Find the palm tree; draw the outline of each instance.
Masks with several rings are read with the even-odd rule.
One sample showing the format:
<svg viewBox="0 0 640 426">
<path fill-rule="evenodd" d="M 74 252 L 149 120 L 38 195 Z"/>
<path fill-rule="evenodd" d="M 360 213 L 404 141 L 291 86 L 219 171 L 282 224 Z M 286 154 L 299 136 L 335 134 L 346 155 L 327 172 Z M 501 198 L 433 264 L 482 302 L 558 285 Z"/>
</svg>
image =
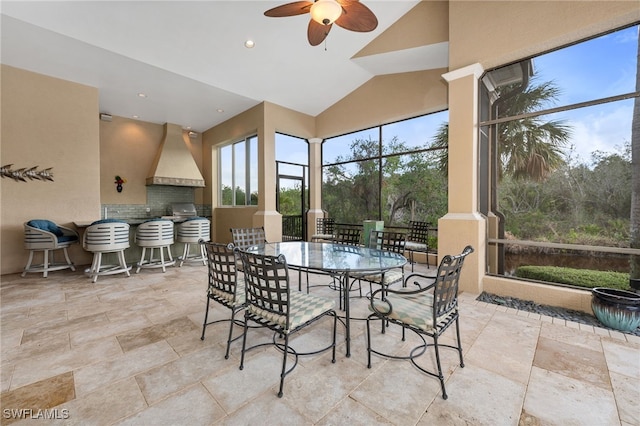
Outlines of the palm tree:
<svg viewBox="0 0 640 426">
<path fill-rule="evenodd" d="M 541 117 L 527 117 L 498 124 L 497 137 L 500 162 L 499 175 L 507 174 L 516 179 L 528 178 L 538 181 L 544 180 L 552 172 L 565 163 L 563 149 L 568 144 L 571 129 L 560 120 L 543 121 Z M 538 111 L 557 98 L 560 90 L 550 82 L 535 85 L 533 77 L 525 89 L 520 91 L 519 84 L 506 85 L 497 89 L 498 99 L 503 99 L 496 118 L 511 117 Z M 432 140 L 431 148 L 445 148 L 448 143 L 448 123 L 443 123 Z M 448 173 L 447 162 L 448 158 L 446 149 L 435 153 L 440 172 Z"/>
</svg>

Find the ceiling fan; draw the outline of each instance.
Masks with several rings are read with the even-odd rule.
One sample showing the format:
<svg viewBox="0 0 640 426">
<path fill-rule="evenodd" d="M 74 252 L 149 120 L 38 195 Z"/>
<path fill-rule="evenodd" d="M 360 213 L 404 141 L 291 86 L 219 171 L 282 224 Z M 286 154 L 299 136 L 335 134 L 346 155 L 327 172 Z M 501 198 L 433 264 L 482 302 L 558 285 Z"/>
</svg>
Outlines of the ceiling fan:
<svg viewBox="0 0 640 426">
<path fill-rule="evenodd" d="M 358 0 L 317 0 L 313 1 L 297 1 L 289 3 L 267 10 L 264 14 L 269 17 L 287 17 L 311 13 L 311 18 L 308 28 L 307 34 L 309 42 L 312 46 L 316 46 L 324 41 L 334 23 L 347 30 L 359 32 L 369 32 L 374 30 L 378 24 L 377 18 L 372 11 Z"/>
</svg>

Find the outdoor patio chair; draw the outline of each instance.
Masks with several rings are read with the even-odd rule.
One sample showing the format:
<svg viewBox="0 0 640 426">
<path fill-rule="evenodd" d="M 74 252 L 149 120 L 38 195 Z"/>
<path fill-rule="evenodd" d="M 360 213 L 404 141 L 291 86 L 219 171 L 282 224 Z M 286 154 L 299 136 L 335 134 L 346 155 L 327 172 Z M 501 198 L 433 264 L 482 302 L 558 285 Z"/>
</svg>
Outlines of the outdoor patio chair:
<svg viewBox="0 0 640 426">
<path fill-rule="evenodd" d="M 328 241 L 332 241 L 335 237 L 334 233 L 335 229 L 335 219 L 331 218 L 317 218 L 316 223 L 316 233 L 312 236 L 311 240 L 314 241 L 321 240 Z"/>
<path fill-rule="evenodd" d="M 248 350 L 267 345 L 273 345 L 283 353 L 283 358 L 278 397 L 282 397 L 285 376 L 289 374 L 297 365 L 299 356 L 317 354 L 332 348 L 332 362 L 335 363 L 336 333 L 337 316 L 335 310 L 335 301 L 290 289 L 289 271 L 286 260 L 281 254 L 279 257 L 255 254 L 239 251 L 244 267 L 246 297 L 245 324 L 240 367 L 241 371 L 244 367 L 245 354 Z M 298 352 L 289 345 L 291 335 L 314 323 L 325 316 L 333 316 L 332 340 L 329 345 L 317 350 L 305 352 Z M 273 342 L 259 343 L 247 348 L 247 334 L 249 321 L 274 331 Z M 287 356 L 293 356 L 295 360 L 292 366 L 287 370 Z"/>
<path fill-rule="evenodd" d="M 199 245 L 205 250 L 208 267 L 208 283 L 207 300 L 201 340 L 205 339 L 205 333 L 207 325 L 226 321 L 230 322 L 225 358 L 229 358 L 230 345 L 235 340 L 241 337 L 241 334 L 233 338 L 233 329 L 234 325 L 244 326 L 243 321 L 235 318 L 236 314 L 245 307 L 245 291 L 244 276 L 238 273 L 236 266 L 236 253 L 233 244 L 224 244 L 202 241 Z M 208 322 L 209 307 L 211 299 L 232 311 L 229 319 L 221 319 Z"/>
<path fill-rule="evenodd" d="M 356 245 L 360 245 L 361 235 L 361 229 L 354 227 L 336 227 L 336 234 L 333 242 L 341 244 Z"/>
<path fill-rule="evenodd" d="M 251 228 L 231 228 L 232 240 L 235 247 L 240 250 L 243 251 L 247 249 L 252 246 L 261 245 L 267 243 L 266 238 L 265 231 L 263 227 L 253 227 Z"/>
<path fill-rule="evenodd" d="M 428 253 L 429 249 L 428 242 L 428 234 L 430 223 L 421 221 L 411 221 L 409 233 L 407 237 L 405 248 L 409 255 L 409 260 L 411 264 L 411 272 L 414 272 L 414 252 L 425 253 L 427 267 L 429 267 L 429 258 Z"/>
<path fill-rule="evenodd" d="M 441 261 L 435 277 L 417 273 L 409 274 L 404 285 L 411 284 L 411 289 L 380 289 L 373 293 L 369 308 L 373 313 L 367 317 L 367 336 L 368 368 L 371 368 L 371 354 L 374 353 L 391 359 L 408 359 L 420 370 L 439 379 L 442 391 L 442 399 L 447 399 L 439 350 L 439 346 L 452 348 L 458 351 L 460 362 L 460 367 L 464 367 L 459 327 L 458 296 L 459 279 L 465 258 L 474 250 L 468 245 L 458 256 L 447 255 Z M 405 331 L 410 330 L 420 337 L 423 343 L 415 347 L 405 356 L 384 353 L 373 349 L 371 343 L 371 320 L 382 320 L 384 334 L 386 322 L 402 326 L 402 339 L 405 340 Z M 438 373 L 422 368 L 415 359 L 427 352 L 428 346 L 434 346 Z M 439 338 L 453 322 L 456 328 L 456 346 L 439 343 Z M 433 339 L 432 345 L 426 342 L 425 336 Z"/>
<path fill-rule="evenodd" d="M 388 231 L 370 230 L 369 248 L 404 255 L 406 238 L 406 234 L 401 232 Z M 373 273 L 351 274 L 350 276 L 358 281 L 365 281 L 369 283 L 370 287 L 370 296 L 373 291 L 372 285 L 376 284 L 386 288 L 395 283 L 403 282 L 404 276 L 404 265 L 402 268 L 394 269 L 379 273 Z"/>
<path fill-rule="evenodd" d="M 54 271 L 68 268 L 75 272 L 75 267 L 68 254 L 67 248 L 73 244 L 77 244 L 79 240 L 78 233 L 74 230 L 57 224 L 51 221 L 42 219 L 35 219 L 24 223 L 24 248 L 30 251 L 27 263 L 22 273 L 22 277 L 25 277 L 27 273 L 38 273 L 42 272 L 44 278 L 48 277 L 48 271 Z M 56 263 L 54 257 L 54 252 L 60 249 L 63 251 L 66 263 Z M 40 251 L 43 253 L 43 263 L 38 265 L 32 265 L 35 252 Z"/>
</svg>

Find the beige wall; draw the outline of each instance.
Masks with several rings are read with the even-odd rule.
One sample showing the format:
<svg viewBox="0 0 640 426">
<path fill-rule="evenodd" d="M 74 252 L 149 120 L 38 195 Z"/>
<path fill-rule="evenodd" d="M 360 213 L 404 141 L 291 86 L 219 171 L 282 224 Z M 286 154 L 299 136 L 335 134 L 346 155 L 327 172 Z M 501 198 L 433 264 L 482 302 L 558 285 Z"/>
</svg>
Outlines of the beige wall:
<svg viewBox="0 0 640 426">
<path fill-rule="evenodd" d="M 449 38 L 450 44 L 449 67 L 451 71 L 478 62 L 486 69 L 506 64 L 634 22 L 640 19 L 640 8 L 637 1 L 535 1 L 523 0 L 501 1 L 461 1 L 455 0 L 449 2 Z"/>
<path fill-rule="evenodd" d="M 377 76 L 372 79 L 323 112 L 316 117 L 317 137 L 325 138 L 351 132 L 424 114 L 447 109 L 447 87 L 441 76 L 447 69 L 433 70 Z"/>
<path fill-rule="evenodd" d="M 163 125 L 113 116 L 112 122 L 100 121 L 100 154 L 101 204 L 147 204 L 147 190 L 146 181 L 163 138 Z M 183 131 L 183 138 L 201 172 L 203 171 L 203 160 L 202 137 L 200 133 L 194 140 L 188 137 L 187 131 Z M 118 193 L 114 184 L 116 174 L 126 179 L 123 191 Z M 195 193 L 195 204 L 203 204 L 204 188 L 196 188 Z M 95 218 L 86 218 L 90 220 Z"/>
<path fill-rule="evenodd" d="M 38 170 L 52 167 L 54 182 L 33 181 L 17 182 L 3 177 L 0 184 L 1 192 L 1 274 L 20 272 L 26 264 L 28 253 L 23 247 L 23 222 L 36 218 L 48 219 L 63 225 L 69 225 L 74 221 L 100 216 L 100 156 L 98 114 L 98 89 L 33 73 L 3 65 L 1 69 L 1 107 L 2 111 L 0 160 L 2 164 L 13 164 L 14 169 L 38 166 Z M 77 244 L 70 250 L 71 258 L 78 264 L 90 263 L 90 259 Z"/>
<path fill-rule="evenodd" d="M 315 121 L 313 117 L 271 103 L 265 102 L 210 129 L 203 134 L 204 169 L 205 180 L 210 179 L 212 183 L 205 196 L 210 198 L 213 209 L 213 237 L 215 241 L 230 242 L 229 229 L 235 227 L 264 226 L 268 241 L 278 241 L 282 238 L 281 217 L 275 210 L 275 155 L 274 151 L 275 133 L 279 132 L 303 138 L 312 137 L 315 131 Z M 258 167 L 260 198 L 258 207 L 218 207 L 217 180 L 217 149 L 221 146 L 255 134 L 258 134 L 259 156 L 259 163 Z"/>
</svg>

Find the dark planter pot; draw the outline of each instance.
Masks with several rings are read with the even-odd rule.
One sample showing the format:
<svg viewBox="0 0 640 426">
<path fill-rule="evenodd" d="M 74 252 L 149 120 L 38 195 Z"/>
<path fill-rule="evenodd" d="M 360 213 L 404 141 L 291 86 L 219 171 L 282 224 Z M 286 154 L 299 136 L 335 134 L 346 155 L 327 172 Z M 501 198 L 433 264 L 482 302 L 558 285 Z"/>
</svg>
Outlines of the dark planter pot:
<svg viewBox="0 0 640 426">
<path fill-rule="evenodd" d="M 592 308 L 595 315 L 600 322 L 606 326 L 621 331 L 632 331 L 640 326 L 640 294 L 617 289 L 597 287 L 592 289 Z"/>
</svg>

